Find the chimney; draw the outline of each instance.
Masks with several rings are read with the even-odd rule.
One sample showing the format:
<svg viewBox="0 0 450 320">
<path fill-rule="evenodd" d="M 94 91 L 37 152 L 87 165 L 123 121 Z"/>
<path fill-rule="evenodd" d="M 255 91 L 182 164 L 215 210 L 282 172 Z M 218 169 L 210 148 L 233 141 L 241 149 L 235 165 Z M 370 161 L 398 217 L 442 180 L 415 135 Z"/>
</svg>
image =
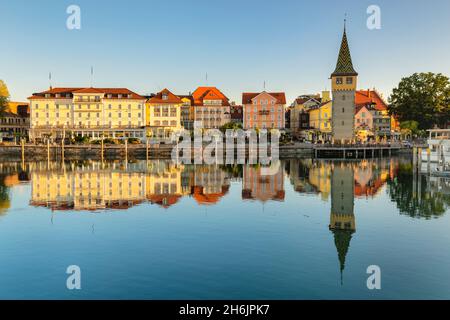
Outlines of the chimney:
<svg viewBox="0 0 450 320">
<path fill-rule="evenodd" d="M 368 98 L 371 98 L 371 91 L 372 90 L 368 89 Z"/>
</svg>

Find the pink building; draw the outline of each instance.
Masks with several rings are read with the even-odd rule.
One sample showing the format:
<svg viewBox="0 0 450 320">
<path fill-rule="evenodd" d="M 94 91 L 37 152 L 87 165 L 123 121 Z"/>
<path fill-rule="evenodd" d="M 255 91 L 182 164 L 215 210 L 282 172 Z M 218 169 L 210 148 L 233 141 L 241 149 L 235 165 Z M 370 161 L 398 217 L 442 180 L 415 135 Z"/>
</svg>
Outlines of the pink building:
<svg viewBox="0 0 450 320">
<path fill-rule="evenodd" d="M 266 92 L 264 91 L 260 93 L 242 93 L 242 103 L 244 112 L 243 121 L 243 125 L 244 129 L 256 128 L 263 129 L 269 129 L 273 128 L 277 129 L 281 129 L 285 128 L 285 110 L 286 98 L 284 92 Z"/>
<path fill-rule="evenodd" d="M 356 106 L 355 115 L 355 130 L 362 130 L 373 131 L 374 125 L 373 119 L 373 115 L 368 106 L 364 105 L 358 105 Z"/>
</svg>

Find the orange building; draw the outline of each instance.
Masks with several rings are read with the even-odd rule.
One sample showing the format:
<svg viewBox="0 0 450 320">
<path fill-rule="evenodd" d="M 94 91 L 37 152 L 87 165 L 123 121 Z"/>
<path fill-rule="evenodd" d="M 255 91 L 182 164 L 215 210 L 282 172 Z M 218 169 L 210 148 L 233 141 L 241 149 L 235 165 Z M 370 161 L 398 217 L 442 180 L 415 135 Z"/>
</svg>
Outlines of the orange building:
<svg viewBox="0 0 450 320">
<path fill-rule="evenodd" d="M 367 89 L 369 90 L 360 90 L 356 91 L 355 99 L 355 103 L 356 107 L 362 107 L 364 106 L 372 112 L 373 122 L 372 126 L 374 135 L 380 137 L 387 136 L 391 136 L 391 131 L 396 131 L 396 121 L 393 121 L 394 117 L 391 117 L 388 112 L 388 105 L 380 94 L 374 89 L 373 90 Z"/>
<path fill-rule="evenodd" d="M 198 127 L 209 129 L 210 128 L 219 128 L 227 123 L 231 121 L 230 114 L 230 105 L 229 100 L 220 90 L 215 87 L 199 87 L 193 92 L 192 97 L 194 101 L 194 121 Z"/>
<path fill-rule="evenodd" d="M 283 167 L 280 166 L 275 174 L 267 175 L 262 175 L 261 167 L 245 166 L 244 168 L 243 177 L 242 198 L 249 200 L 257 200 L 264 202 L 271 200 L 280 201 L 284 201 L 285 196 L 284 185 L 284 174 Z"/>
<path fill-rule="evenodd" d="M 244 112 L 243 121 L 243 127 L 246 129 L 254 128 L 265 129 L 270 129 L 272 128 L 281 129 L 285 128 L 285 110 L 286 98 L 284 92 L 273 92 L 269 93 L 264 91 L 260 93 L 242 93 L 242 103 Z"/>
</svg>

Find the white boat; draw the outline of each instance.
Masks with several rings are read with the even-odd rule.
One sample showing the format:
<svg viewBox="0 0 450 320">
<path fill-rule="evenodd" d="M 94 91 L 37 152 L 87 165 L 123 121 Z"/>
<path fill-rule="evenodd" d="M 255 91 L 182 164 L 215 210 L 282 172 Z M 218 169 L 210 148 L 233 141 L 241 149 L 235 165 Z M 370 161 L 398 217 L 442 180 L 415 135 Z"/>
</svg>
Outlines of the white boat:
<svg viewBox="0 0 450 320">
<path fill-rule="evenodd" d="M 429 138 L 427 141 L 428 149 L 422 150 L 422 161 L 425 162 L 429 161 L 432 163 L 438 163 L 445 164 L 450 162 L 450 129 L 431 129 L 433 130 L 428 130 L 429 134 Z"/>
</svg>

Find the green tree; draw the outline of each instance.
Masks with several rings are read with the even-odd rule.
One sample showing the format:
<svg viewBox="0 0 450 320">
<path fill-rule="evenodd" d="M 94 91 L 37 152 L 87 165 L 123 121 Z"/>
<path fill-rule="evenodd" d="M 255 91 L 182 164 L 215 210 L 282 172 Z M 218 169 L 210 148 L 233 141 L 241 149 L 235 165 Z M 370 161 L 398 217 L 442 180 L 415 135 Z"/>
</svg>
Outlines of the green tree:
<svg viewBox="0 0 450 320">
<path fill-rule="evenodd" d="M 228 129 L 236 130 L 238 129 L 242 129 L 242 125 L 241 123 L 229 122 L 220 127 L 220 129 L 223 133 L 224 132 Z"/>
<path fill-rule="evenodd" d="M 416 121 L 419 125 L 419 129 L 428 129 L 436 125 L 441 127 L 446 125 L 450 118 L 450 85 L 449 78 L 441 74 L 427 73 L 415 73 L 412 75 L 402 79 L 397 87 L 393 89 L 393 92 L 389 99 L 389 114 L 397 116 L 400 121 Z"/>
<path fill-rule="evenodd" d="M 4 112 L 6 111 L 8 106 L 9 100 L 9 92 L 7 87 L 5 83 L 1 80 L 0 81 L 0 117 L 3 117 Z"/>
</svg>

